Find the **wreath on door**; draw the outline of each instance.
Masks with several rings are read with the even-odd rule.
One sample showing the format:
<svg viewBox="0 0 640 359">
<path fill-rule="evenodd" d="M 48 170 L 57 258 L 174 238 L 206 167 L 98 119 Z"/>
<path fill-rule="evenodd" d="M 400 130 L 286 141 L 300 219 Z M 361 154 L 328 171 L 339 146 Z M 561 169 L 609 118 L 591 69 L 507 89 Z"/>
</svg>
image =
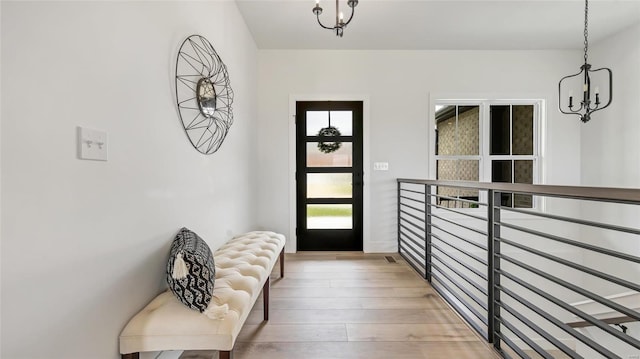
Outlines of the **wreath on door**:
<svg viewBox="0 0 640 359">
<path fill-rule="evenodd" d="M 341 142 L 336 140 L 332 141 L 327 141 L 332 138 L 341 136 L 340 132 L 337 128 L 332 126 L 327 127 L 323 128 L 319 131 L 318 136 L 322 138 L 326 138 L 328 140 L 323 140 L 319 141 L 318 145 L 318 149 L 323 153 L 328 154 L 337 151 L 341 146 Z"/>
<path fill-rule="evenodd" d="M 318 148 L 322 153 L 328 154 L 336 151 L 341 148 L 341 141 L 335 139 L 341 137 L 341 132 L 335 127 L 331 125 L 331 110 L 328 113 L 328 126 L 323 128 L 319 130 L 318 137 L 322 138 L 318 144 Z"/>
</svg>

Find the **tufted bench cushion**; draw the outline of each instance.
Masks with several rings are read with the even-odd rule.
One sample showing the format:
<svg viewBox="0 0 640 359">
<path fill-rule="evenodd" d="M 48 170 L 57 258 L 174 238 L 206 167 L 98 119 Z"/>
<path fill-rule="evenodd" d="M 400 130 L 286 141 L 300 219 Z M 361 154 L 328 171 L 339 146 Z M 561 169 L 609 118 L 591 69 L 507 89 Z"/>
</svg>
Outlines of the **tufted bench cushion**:
<svg viewBox="0 0 640 359">
<path fill-rule="evenodd" d="M 178 350 L 209 350 L 232 351 L 237 336 L 262 289 L 265 288 L 265 305 L 268 304 L 268 296 L 269 276 L 280 254 L 281 262 L 281 271 L 285 239 L 283 235 L 270 232 L 256 231 L 235 237 L 218 249 L 214 254 L 216 273 L 215 285 L 210 306 L 228 306 L 228 312 L 220 319 L 212 319 L 183 305 L 170 291 L 163 292 L 154 299 L 149 304 L 130 320 L 120 335 L 120 351 L 124 358 L 125 354 L 149 351 Z M 268 319 L 268 305 L 265 311 L 265 320 Z"/>
</svg>

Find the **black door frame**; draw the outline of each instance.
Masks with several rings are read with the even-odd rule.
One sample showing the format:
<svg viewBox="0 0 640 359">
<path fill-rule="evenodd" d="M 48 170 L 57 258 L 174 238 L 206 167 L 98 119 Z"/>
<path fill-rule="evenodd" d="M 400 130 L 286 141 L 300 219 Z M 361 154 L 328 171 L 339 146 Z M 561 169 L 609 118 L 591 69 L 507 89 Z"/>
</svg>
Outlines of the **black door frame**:
<svg viewBox="0 0 640 359">
<path fill-rule="evenodd" d="M 296 223 L 296 238 L 297 250 L 308 251 L 321 250 L 344 251 L 363 251 L 364 208 L 363 155 L 363 119 L 364 101 L 296 101 Z M 340 140 L 353 143 L 353 156 L 352 167 L 307 167 L 306 142 L 317 142 L 319 137 L 306 135 L 306 111 L 315 111 L 333 111 L 348 110 L 353 112 L 353 136 L 339 136 Z M 352 184 L 352 198 L 308 199 L 306 193 L 306 173 L 353 173 Z M 307 229 L 306 217 L 306 204 L 333 204 L 352 204 L 353 229 Z"/>
</svg>

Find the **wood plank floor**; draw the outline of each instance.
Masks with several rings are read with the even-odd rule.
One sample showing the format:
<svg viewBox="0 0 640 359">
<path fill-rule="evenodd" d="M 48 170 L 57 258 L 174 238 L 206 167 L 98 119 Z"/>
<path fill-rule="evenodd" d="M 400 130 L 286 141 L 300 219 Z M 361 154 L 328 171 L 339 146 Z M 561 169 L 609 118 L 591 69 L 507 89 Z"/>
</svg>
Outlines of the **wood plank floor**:
<svg viewBox="0 0 640 359">
<path fill-rule="evenodd" d="M 369 359 L 440 358 L 472 359 L 499 358 L 443 301 L 397 254 L 369 254 L 345 252 L 303 252 L 286 255 L 285 278 L 280 279 L 277 264 L 272 275 L 270 321 L 263 322 L 262 299 L 258 300 L 237 339 L 234 354 L 234 359 Z M 218 359 L 217 351 L 187 351 L 182 354 L 181 359 Z M 384 256 L 391 256 L 398 262 L 390 264 Z"/>
</svg>

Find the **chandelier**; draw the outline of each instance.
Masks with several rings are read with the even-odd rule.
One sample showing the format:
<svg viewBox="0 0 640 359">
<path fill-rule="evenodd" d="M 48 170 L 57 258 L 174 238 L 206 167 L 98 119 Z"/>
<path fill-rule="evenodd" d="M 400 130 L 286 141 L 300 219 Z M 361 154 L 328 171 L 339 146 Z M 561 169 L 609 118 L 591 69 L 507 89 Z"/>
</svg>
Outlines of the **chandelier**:
<svg viewBox="0 0 640 359">
<path fill-rule="evenodd" d="M 336 0 L 336 6 L 335 25 L 331 27 L 323 25 L 319 17 L 323 10 L 319 3 L 320 0 L 316 0 L 316 4 L 312 11 L 317 17 L 318 24 L 323 28 L 331 30 L 335 30 L 336 36 L 342 37 L 344 29 L 351 21 L 354 15 L 354 9 L 358 4 L 358 0 L 348 0 L 347 4 L 351 9 L 351 14 L 346 22 L 344 21 L 344 17 L 343 13 L 339 11 L 339 0 Z"/>
<path fill-rule="evenodd" d="M 585 0 L 584 38 L 584 64 L 580 67 L 581 71 L 576 74 L 563 77 L 560 81 L 558 86 L 559 100 L 558 104 L 560 111 L 564 114 L 568 114 L 579 115 L 582 122 L 585 123 L 591 119 L 591 114 L 607 107 L 611 104 L 612 98 L 612 71 L 608 68 L 602 68 L 591 71 L 591 66 L 588 62 L 588 0 Z M 568 99 L 564 98 L 562 93 L 563 81 L 570 82 L 570 78 L 583 76 L 581 92 L 582 92 L 582 98 L 578 105 L 574 104 L 573 91 L 569 90 L 568 95 Z M 600 91 L 598 86 L 592 86 L 591 79 L 591 75 L 601 71 L 608 74 L 608 100 L 605 106 L 601 106 L 602 102 L 600 96 Z M 567 101 L 565 106 L 563 106 L 563 101 Z M 592 92 L 594 98 L 592 101 Z"/>
</svg>

